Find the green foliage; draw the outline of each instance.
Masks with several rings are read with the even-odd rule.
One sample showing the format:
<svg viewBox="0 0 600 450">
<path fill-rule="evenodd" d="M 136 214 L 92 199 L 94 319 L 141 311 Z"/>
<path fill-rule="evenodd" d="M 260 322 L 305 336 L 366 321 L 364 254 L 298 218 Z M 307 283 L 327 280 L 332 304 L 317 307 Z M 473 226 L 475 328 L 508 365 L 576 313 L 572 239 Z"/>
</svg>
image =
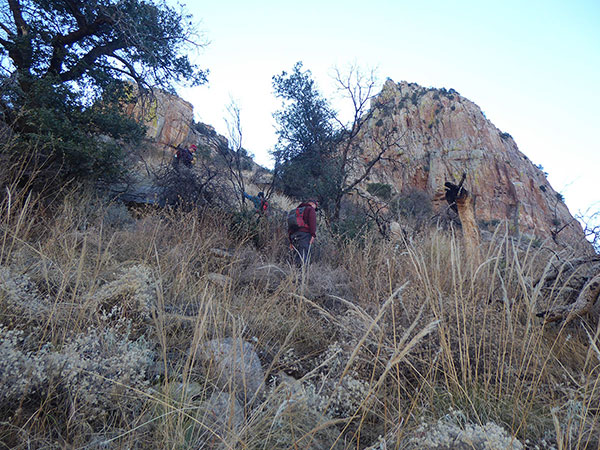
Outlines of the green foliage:
<svg viewBox="0 0 600 450">
<path fill-rule="evenodd" d="M 533 166 L 535 167 L 543 173 L 546 178 L 548 176 L 548 172 L 545 171 L 543 165 L 539 164 Z"/>
<path fill-rule="evenodd" d="M 312 78 L 311 71 L 303 70 L 302 63 L 297 62 L 292 73 L 283 72 L 279 75 L 272 78 L 276 96 L 283 101 L 282 109 L 274 114 L 278 127 L 278 141 L 274 152 L 277 181 L 280 187 L 286 195 L 302 198 L 318 196 L 325 208 L 333 195 L 338 184 L 339 171 L 336 170 L 336 160 L 333 153 L 336 146 L 336 132 L 334 124 L 334 113 L 327 101 L 319 92 Z"/>
<path fill-rule="evenodd" d="M 18 158 L 24 155 L 34 155 L 37 163 L 45 165 L 47 175 L 61 179 L 98 177 L 109 178 L 119 175 L 124 169 L 122 145 L 138 143 L 144 133 L 144 129 L 132 120 L 122 115 L 117 103 L 110 103 L 83 108 L 77 105 L 79 99 L 77 94 L 64 85 L 52 83 L 49 78 L 32 81 L 30 95 L 24 97 L 18 118 L 12 124 L 18 135 L 14 147 L 10 149 L 13 158 Z M 117 91 L 117 86 L 112 86 L 110 90 Z"/>
<path fill-rule="evenodd" d="M 258 236 L 259 228 L 259 216 L 252 210 L 239 210 L 241 211 L 236 211 L 232 214 L 229 228 L 232 235 L 241 240 L 254 239 Z"/>
<path fill-rule="evenodd" d="M 15 0 L 11 2 L 11 13 L 0 16 L 0 64 L 2 68 L 0 79 L 0 119 L 10 126 L 16 139 L 12 156 L 30 155 L 29 160 L 39 172 L 41 167 L 47 178 L 51 176 L 58 182 L 71 179 L 108 178 L 118 174 L 123 168 L 123 145 L 138 143 L 145 131 L 131 119 L 125 117 L 122 108 L 128 98 L 126 87 L 132 78 L 139 86 L 156 85 L 169 89 L 174 81 L 189 79 L 195 84 L 206 81 L 206 72 L 195 68 L 184 54 L 192 38 L 189 17 L 160 2 L 136 0 L 92 0 L 84 2 L 60 2 L 44 0 Z"/>
<path fill-rule="evenodd" d="M 367 183 L 367 192 L 380 198 L 387 201 L 391 198 L 392 194 L 392 186 L 388 184 L 382 183 Z"/>
<path fill-rule="evenodd" d="M 365 239 L 373 237 L 370 232 L 374 227 L 374 223 L 362 208 L 357 205 L 348 202 L 344 204 L 341 216 L 339 221 L 331 224 L 331 231 L 343 242 L 353 242 L 359 245 L 365 244 Z"/>
</svg>

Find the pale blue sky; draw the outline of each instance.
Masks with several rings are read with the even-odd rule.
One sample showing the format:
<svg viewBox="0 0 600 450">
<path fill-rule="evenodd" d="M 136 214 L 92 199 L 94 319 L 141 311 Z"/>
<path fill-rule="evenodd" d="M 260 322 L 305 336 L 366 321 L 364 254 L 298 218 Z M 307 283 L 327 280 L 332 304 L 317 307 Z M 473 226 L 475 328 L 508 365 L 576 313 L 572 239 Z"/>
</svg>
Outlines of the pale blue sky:
<svg viewBox="0 0 600 450">
<path fill-rule="evenodd" d="M 572 214 L 591 205 L 600 210 L 600 143 L 600 1 L 428 1 L 307 1 L 299 2 L 267 1 L 214 1 L 198 6 L 190 0 L 187 7 L 210 43 L 198 56 L 198 62 L 211 71 L 209 85 L 181 91 L 183 97 L 194 105 L 197 120 L 213 125 L 219 133 L 226 134 L 225 107 L 233 97 L 241 109 L 244 145 L 261 164 L 269 165 L 268 152 L 276 142 L 272 114 L 280 105 L 272 94 L 271 77 L 284 70 L 290 71 L 296 61 L 303 61 L 304 67 L 311 70 L 321 89 L 328 96 L 333 94 L 332 68 L 357 64 L 366 69 L 375 68 L 382 83 L 388 77 L 397 82 L 404 80 L 428 87 L 453 88 L 479 106 L 496 126 L 514 137 L 521 151 L 535 163 L 543 165 L 554 189 L 563 192 Z"/>
</svg>

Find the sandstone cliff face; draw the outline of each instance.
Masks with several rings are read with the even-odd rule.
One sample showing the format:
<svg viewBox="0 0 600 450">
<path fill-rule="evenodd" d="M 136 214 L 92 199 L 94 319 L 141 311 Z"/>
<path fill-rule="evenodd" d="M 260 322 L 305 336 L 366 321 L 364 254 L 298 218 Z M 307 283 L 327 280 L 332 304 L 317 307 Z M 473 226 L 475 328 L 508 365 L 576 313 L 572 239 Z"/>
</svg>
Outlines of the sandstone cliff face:
<svg viewBox="0 0 600 450">
<path fill-rule="evenodd" d="M 512 137 L 496 128 L 484 115 L 479 107 L 452 90 L 426 89 L 415 84 L 404 82 L 398 83 L 388 80 L 379 95 L 373 99 L 371 106 L 373 114 L 363 135 L 365 146 L 385 130 L 393 130 L 394 138 L 402 147 L 389 156 L 394 162 L 384 161 L 369 181 L 389 184 L 399 193 L 405 193 L 413 189 L 425 190 L 433 199 L 434 207 L 439 211 L 447 206 L 444 199 L 444 181 L 458 182 L 463 172 L 467 174 L 465 185 L 476 197 L 475 211 L 478 220 L 484 222 L 509 221 L 514 230 L 544 239 L 563 228 L 557 235 L 558 240 L 572 244 L 585 242 L 581 226 L 570 214 L 560 195 L 552 189 L 543 173 L 518 148 Z M 369 151 L 364 156 L 368 159 Z"/>
<path fill-rule="evenodd" d="M 129 113 L 141 121 L 147 128 L 147 137 L 157 144 L 167 147 L 174 148 L 180 145 L 185 144 L 188 139 L 193 121 L 193 106 L 179 97 L 157 89 L 151 95 L 138 98 L 137 102 L 129 107 Z"/>
</svg>

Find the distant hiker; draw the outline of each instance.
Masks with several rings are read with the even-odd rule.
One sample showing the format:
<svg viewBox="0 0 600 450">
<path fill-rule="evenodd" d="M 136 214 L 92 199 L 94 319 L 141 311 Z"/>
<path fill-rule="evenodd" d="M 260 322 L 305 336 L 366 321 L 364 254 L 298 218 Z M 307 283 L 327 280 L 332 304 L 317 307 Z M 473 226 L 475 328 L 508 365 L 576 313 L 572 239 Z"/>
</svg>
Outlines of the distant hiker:
<svg viewBox="0 0 600 450">
<path fill-rule="evenodd" d="M 179 147 L 178 148 L 174 156 L 173 165 L 176 170 L 180 169 L 179 168 L 179 164 L 183 164 L 186 167 L 191 168 L 194 163 L 194 155 L 197 149 L 197 146 L 192 144 L 189 148 L 185 148 Z"/>
<path fill-rule="evenodd" d="M 268 207 L 268 203 L 265 197 L 263 192 L 261 191 L 256 196 L 252 196 L 243 191 L 244 197 L 252 201 L 257 212 L 263 214 L 267 212 Z"/>
<path fill-rule="evenodd" d="M 310 253 L 311 247 L 316 237 L 316 212 L 318 209 L 318 202 L 312 199 L 302 203 L 296 208 L 288 213 L 288 235 L 290 243 L 290 247 L 295 253 L 295 259 L 298 264 L 307 263 L 310 259 Z"/>
</svg>

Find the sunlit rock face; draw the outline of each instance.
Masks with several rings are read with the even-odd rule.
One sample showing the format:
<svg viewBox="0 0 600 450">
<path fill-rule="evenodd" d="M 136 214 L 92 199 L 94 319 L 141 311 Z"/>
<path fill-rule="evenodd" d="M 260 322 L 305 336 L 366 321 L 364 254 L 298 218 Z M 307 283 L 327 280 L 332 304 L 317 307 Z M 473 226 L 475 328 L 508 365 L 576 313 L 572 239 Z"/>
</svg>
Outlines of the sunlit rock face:
<svg viewBox="0 0 600 450">
<path fill-rule="evenodd" d="M 572 244 L 581 244 L 584 249 L 588 249 L 580 224 L 572 217 L 561 196 L 549 184 L 543 171 L 536 167 L 519 149 L 511 136 L 495 127 L 485 116 L 479 107 L 453 90 L 427 89 L 413 83 L 396 83 L 388 79 L 379 95 L 372 100 L 371 107 L 373 113 L 363 134 L 364 161 L 368 161 L 378 149 L 375 142 L 392 141 L 398 145 L 385 154 L 390 160 L 383 161 L 368 182 L 389 183 L 397 193 L 405 193 L 417 188 L 426 192 L 433 198 L 434 207 L 439 211 L 447 206 L 444 199 L 444 183 L 448 181 L 459 182 L 463 172 L 467 175 L 465 187 L 476 196 L 476 215 L 481 224 L 507 220 L 513 231 L 543 239 L 552 237 L 552 232 L 563 228 L 557 235 L 557 240 Z"/>
<path fill-rule="evenodd" d="M 193 123 L 193 105 L 179 97 L 157 89 L 155 89 L 151 95 L 146 95 L 137 99 L 137 102 L 129 107 L 129 112 L 146 126 L 146 135 L 155 143 L 166 147 L 173 148 L 186 143 L 191 131 L 191 127 Z"/>
</svg>

